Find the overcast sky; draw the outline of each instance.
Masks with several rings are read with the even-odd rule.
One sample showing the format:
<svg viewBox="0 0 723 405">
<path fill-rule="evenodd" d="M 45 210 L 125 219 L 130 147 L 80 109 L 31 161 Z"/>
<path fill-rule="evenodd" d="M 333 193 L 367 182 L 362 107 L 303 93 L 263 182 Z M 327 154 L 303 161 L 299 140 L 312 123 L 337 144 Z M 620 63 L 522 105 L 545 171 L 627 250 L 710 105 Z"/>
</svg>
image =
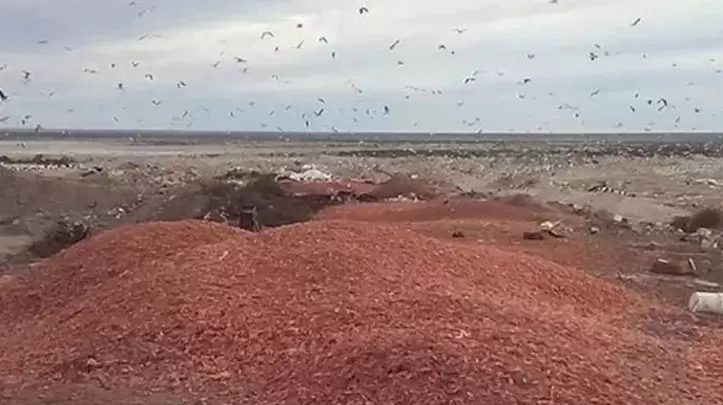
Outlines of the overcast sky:
<svg viewBox="0 0 723 405">
<path fill-rule="evenodd" d="M 0 106 L 0 127 L 19 127 L 25 115 L 26 127 L 65 128 L 181 128 L 223 130 L 396 131 L 616 131 L 721 130 L 723 110 L 719 95 L 723 89 L 723 0 L 572 0 L 462 0 L 432 1 L 406 0 L 3 0 L 0 15 L 0 87 L 9 97 Z M 265 30 L 275 34 L 261 39 Z M 362 5 L 370 10 L 360 15 Z"/>
</svg>

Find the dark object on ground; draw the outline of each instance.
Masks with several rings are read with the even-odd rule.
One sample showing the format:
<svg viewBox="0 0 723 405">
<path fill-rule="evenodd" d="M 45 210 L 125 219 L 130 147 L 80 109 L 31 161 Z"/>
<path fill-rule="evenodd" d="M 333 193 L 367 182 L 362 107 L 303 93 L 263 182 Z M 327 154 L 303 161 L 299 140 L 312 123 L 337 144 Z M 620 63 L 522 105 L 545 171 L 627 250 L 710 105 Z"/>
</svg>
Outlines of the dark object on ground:
<svg viewBox="0 0 723 405">
<path fill-rule="evenodd" d="M 657 274 L 680 275 L 692 275 L 696 273 L 692 269 L 683 267 L 679 263 L 672 261 L 661 259 L 657 259 L 653 264 L 650 271 Z"/>
<path fill-rule="evenodd" d="M 86 238 L 90 232 L 90 228 L 86 222 L 78 220 L 74 221 L 64 219 L 59 221 L 54 227 L 50 229 L 42 239 L 35 242 L 28 248 L 28 252 L 36 257 L 43 258 L 48 257 Z"/>
<path fill-rule="evenodd" d="M 720 209 L 708 207 L 700 210 L 690 216 L 677 216 L 671 221 L 671 225 L 676 228 L 682 230 L 687 233 L 692 233 L 701 228 L 715 229 L 721 227 L 723 224 L 723 214 Z"/>
<path fill-rule="evenodd" d="M 454 238 L 464 238 L 465 236 L 463 232 L 459 231 L 454 231 L 451 236 Z"/>
<path fill-rule="evenodd" d="M 538 231 L 533 231 L 529 232 L 523 232 L 523 239 L 528 240 L 544 240 L 544 236 L 542 232 Z"/>
<path fill-rule="evenodd" d="M 258 213 L 256 207 L 252 204 L 247 204 L 242 207 L 241 212 L 239 216 L 238 223 L 238 227 L 252 232 L 259 232 L 262 230 L 262 226 L 259 221 L 258 217 Z"/>
</svg>

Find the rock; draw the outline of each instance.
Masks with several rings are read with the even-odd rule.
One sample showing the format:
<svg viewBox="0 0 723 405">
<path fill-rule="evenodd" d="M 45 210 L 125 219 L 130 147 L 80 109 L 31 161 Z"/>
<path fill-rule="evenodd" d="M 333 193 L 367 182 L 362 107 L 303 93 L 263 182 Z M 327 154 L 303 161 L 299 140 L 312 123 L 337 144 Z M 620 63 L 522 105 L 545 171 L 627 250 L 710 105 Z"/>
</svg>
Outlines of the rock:
<svg viewBox="0 0 723 405">
<path fill-rule="evenodd" d="M 653 273 L 659 274 L 678 275 L 692 275 L 696 273 L 693 270 L 682 266 L 678 263 L 671 261 L 663 259 L 658 259 L 653 264 L 650 270 Z"/>
<path fill-rule="evenodd" d="M 530 232 L 523 232 L 523 239 L 528 240 L 544 240 L 544 234 L 540 231 L 532 231 Z"/>
<path fill-rule="evenodd" d="M 454 231 L 451 236 L 454 238 L 464 238 L 465 236 L 463 232 L 459 231 Z"/>
<path fill-rule="evenodd" d="M 596 234 L 598 234 L 600 231 L 599 227 L 593 226 L 589 228 L 588 232 L 593 235 Z"/>
</svg>

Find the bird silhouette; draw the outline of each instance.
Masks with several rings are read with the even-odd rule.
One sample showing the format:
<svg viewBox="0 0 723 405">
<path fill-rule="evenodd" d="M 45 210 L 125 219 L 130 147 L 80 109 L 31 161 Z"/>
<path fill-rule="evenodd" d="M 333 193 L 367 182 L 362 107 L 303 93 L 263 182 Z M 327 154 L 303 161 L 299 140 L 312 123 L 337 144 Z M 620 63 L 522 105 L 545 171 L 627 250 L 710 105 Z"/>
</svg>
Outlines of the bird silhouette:
<svg viewBox="0 0 723 405">
<path fill-rule="evenodd" d="M 400 39 L 396 39 L 389 47 L 389 50 L 394 50 L 398 44 L 399 44 L 401 40 Z"/>
<path fill-rule="evenodd" d="M 631 23 L 631 26 L 634 27 L 638 25 L 641 21 L 642 19 L 639 17 Z"/>
<path fill-rule="evenodd" d="M 5 101 L 9 99 L 9 97 L 1 88 L 0 90 L 0 101 Z"/>
<path fill-rule="evenodd" d="M 360 15 L 362 15 L 369 12 L 369 9 L 365 6 L 361 6 L 358 11 Z"/>
<path fill-rule="evenodd" d="M 261 39 L 264 39 L 268 37 L 273 38 L 275 37 L 274 33 L 270 31 L 263 31 L 261 35 Z"/>
<path fill-rule="evenodd" d="M 328 39 L 326 37 L 322 36 L 323 37 L 319 37 L 318 41 L 322 43 L 328 44 Z"/>
</svg>

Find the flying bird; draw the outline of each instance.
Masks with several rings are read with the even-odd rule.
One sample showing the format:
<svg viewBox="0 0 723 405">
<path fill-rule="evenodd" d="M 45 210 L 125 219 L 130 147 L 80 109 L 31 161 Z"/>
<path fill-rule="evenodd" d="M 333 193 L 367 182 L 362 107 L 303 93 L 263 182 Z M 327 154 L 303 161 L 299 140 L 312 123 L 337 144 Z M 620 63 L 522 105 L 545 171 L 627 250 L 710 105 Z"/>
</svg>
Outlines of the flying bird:
<svg viewBox="0 0 723 405">
<path fill-rule="evenodd" d="M 299 29 L 303 28 L 303 23 L 297 23 L 296 26 L 297 29 Z"/>
<path fill-rule="evenodd" d="M 154 79 L 154 78 L 153 74 L 149 73 L 146 73 L 144 77 L 150 81 L 153 81 Z"/>
<path fill-rule="evenodd" d="M 249 61 L 245 59 L 237 56 L 234 56 L 234 60 L 238 63 L 246 63 Z"/>
<path fill-rule="evenodd" d="M 275 36 L 273 32 L 269 31 L 264 31 L 266 32 L 262 32 L 261 37 L 261 39 L 266 39 L 264 38 L 269 37 L 274 38 Z"/>
<path fill-rule="evenodd" d="M 185 82 L 182 80 L 181 80 L 177 82 L 177 88 L 187 87 L 185 86 L 187 86 Z"/>
<path fill-rule="evenodd" d="M 384 115 L 388 115 L 390 111 L 390 108 L 386 105 L 383 107 L 384 111 Z"/>
<path fill-rule="evenodd" d="M 390 50 L 396 49 L 394 48 L 399 44 L 401 40 L 399 39 L 398 39 L 392 43 L 389 47 L 389 51 Z"/>
<path fill-rule="evenodd" d="M 319 37 L 318 41 L 323 43 L 328 44 L 328 41 L 326 37 L 322 36 L 323 37 Z"/>
<path fill-rule="evenodd" d="M 636 20 L 631 23 L 631 26 L 634 27 L 638 25 L 641 22 L 641 18 L 639 16 Z"/>
<path fill-rule="evenodd" d="M 362 15 L 369 12 L 369 9 L 365 6 L 361 6 L 358 11 L 360 15 Z"/>
<path fill-rule="evenodd" d="M 22 70 L 23 78 L 25 81 L 30 80 L 32 74 L 31 72 L 26 70 Z"/>
<path fill-rule="evenodd" d="M 217 61 L 213 63 L 212 62 L 211 67 L 216 68 L 220 65 L 221 62 L 219 61 Z"/>
<path fill-rule="evenodd" d="M 0 118 L 0 123 L 5 123 L 12 117 L 8 116 L 4 116 Z"/>
<path fill-rule="evenodd" d="M 464 79 L 464 84 L 466 84 L 476 81 L 476 78 L 474 77 L 468 77 Z"/>
<path fill-rule="evenodd" d="M 140 62 L 136 61 L 131 61 L 130 63 L 132 67 L 136 68 L 137 67 L 140 65 Z"/>
<path fill-rule="evenodd" d="M 458 34 L 462 34 L 467 31 L 466 30 L 465 28 L 454 28 L 454 32 L 455 30 Z"/>
<path fill-rule="evenodd" d="M 318 101 L 323 104 L 327 104 L 326 103 L 325 99 L 324 99 L 320 97 L 316 99 L 318 100 Z"/>
<path fill-rule="evenodd" d="M 597 96 L 600 92 L 601 90 L 599 89 L 597 89 L 593 91 L 590 93 L 591 98 L 592 97 Z"/>
<path fill-rule="evenodd" d="M 152 100 L 152 104 L 155 106 L 160 106 L 162 103 L 162 101 L 160 100 Z"/>
<path fill-rule="evenodd" d="M 117 89 L 119 90 L 123 90 L 124 88 L 124 84 L 121 82 L 120 81 L 117 85 Z"/>
<path fill-rule="evenodd" d="M 331 58 L 334 59 L 335 59 L 336 55 L 336 53 L 337 52 L 333 51 L 331 53 Z"/>
<path fill-rule="evenodd" d="M 303 46 L 304 42 L 303 40 L 301 41 L 296 45 L 296 49 L 300 49 Z"/>
<path fill-rule="evenodd" d="M 9 97 L 1 88 L 0 91 L 0 101 L 6 101 Z"/>
<path fill-rule="evenodd" d="M 37 44 L 48 44 L 49 41 L 47 40 L 41 40 L 37 41 Z"/>
<path fill-rule="evenodd" d="M 317 117 L 319 117 L 324 113 L 325 109 L 323 108 L 319 109 L 318 111 L 314 111 L 314 115 Z"/>
</svg>

